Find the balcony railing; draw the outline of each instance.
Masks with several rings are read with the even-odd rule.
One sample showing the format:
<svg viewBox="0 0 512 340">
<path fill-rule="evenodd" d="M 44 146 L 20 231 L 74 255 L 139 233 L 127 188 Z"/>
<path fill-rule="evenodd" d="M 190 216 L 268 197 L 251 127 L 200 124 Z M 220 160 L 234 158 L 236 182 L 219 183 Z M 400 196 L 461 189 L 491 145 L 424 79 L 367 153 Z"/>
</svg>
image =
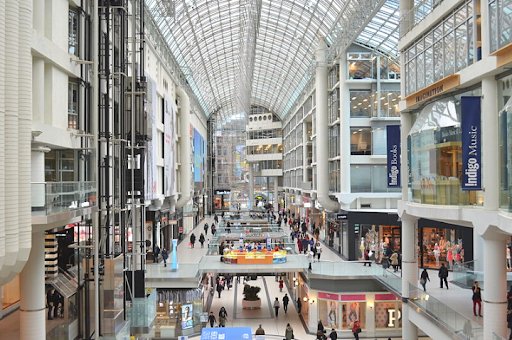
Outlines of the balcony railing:
<svg viewBox="0 0 512 340">
<path fill-rule="evenodd" d="M 81 208 L 96 206 L 96 193 L 95 182 L 32 182 L 32 212 L 42 212 L 47 215 L 64 212 Z"/>
</svg>

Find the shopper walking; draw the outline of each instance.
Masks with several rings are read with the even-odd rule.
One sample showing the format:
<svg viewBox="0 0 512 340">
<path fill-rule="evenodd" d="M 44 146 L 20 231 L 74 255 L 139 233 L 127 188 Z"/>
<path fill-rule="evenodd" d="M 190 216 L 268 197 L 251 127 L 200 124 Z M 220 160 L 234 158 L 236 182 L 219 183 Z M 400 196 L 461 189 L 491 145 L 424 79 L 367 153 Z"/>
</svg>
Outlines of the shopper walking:
<svg viewBox="0 0 512 340">
<path fill-rule="evenodd" d="M 393 271 L 396 272 L 398 271 L 398 267 L 399 263 L 398 258 L 398 254 L 395 250 L 391 256 L 390 258 L 391 264 L 393 267 Z"/>
<path fill-rule="evenodd" d="M 190 242 L 191 248 L 194 248 L 195 240 L 196 242 L 196 237 L 194 233 L 193 232 L 190 236 Z"/>
<path fill-rule="evenodd" d="M 316 242 L 316 247 L 315 245 L 316 251 L 316 253 L 318 262 L 320 262 L 321 252 L 322 254 L 322 248 L 320 242 Z"/>
<path fill-rule="evenodd" d="M 158 263 L 159 259 L 159 256 L 161 251 L 159 246 L 157 245 L 156 244 L 154 251 L 154 263 Z"/>
<path fill-rule="evenodd" d="M 210 323 L 210 327 L 214 327 L 214 325 L 216 321 L 216 319 L 213 313 L 214 312 L 210 312 L 209 316 L 208 317 L 208 322 Z"/>
<path fill-rule="evenodd" d="M 208 223 L 205 223 L 204 228 L 204 234 L 207 235 L 208 231 L 208 227 L 209 227 Z"/>
<path fill-rule="evenodd" d="M 217 283 L 216 289 L 218 293 L 218 298 L 221 298 L 221 293 L 223 289 L 223 286 L 220 280 L 219 279 L 218 285 Z"/>
<path fill-rule="evenodd" d="M 359 320 L 355 320 L 352 327 L 352 331 L 355 339 L 358 340 L 359 340 L 359 333 L 361 333 L 361 328 Z"/>
<path fill-rule="evenodd" d="M 329 335 L 329 339 L 331 340 L 335 340 L 339 337 L 337 337 L 337 333 L 335 329 L 333 327 L 332 330 L 330 334 Z"/>
<path fill-rule="evenodd" d="M 256 335 L 265 335 L 265 333 L 264 329 L 263 329 L 261 324 L 259 324 L 259 326 L 256 331 L 255 334 Z"/>
<path fill-rule="evenodd" d="M 225 327 L 225 326 L 227 319 L 228 315 L 226 309 L 223 307 L 222 306 L 219 312 L 219 327 Z"/>
<path fill-rule="evenodd" d="M 162 253 L 161 251 L 163 261 L 164 263 L 164 267 L 168 266 L 166 264 L 166 263 L 168 256 L 168 252 L 165 247 L 164 249 L 163 247 Z"/>
<path fill-rule="evenodd" d="M 447 290 L 448 288 L 448 280 L 447 282 L 448 274 L 448 270 L 443 261 L 439 270 L 438 275 L 440 279 L 440 288 L 443 288 L 443 282 L 445 283 L 446 287 Z"/>
<path fill-rule="evenodd" d="M 280 307 L 280 303 L 277 297 L 276 296 L 273 306 L 275 310 L 275 315 L 277 319 L 278 316 L 279 309 Z"/>
<path fill-rule="evenodd" d="M 371 268 L 370 253 L 370 252 L 368 248 L 365 248 L 363 256 L 364 258 L 364 265 L 365 267 L 367 263 Z"/>
<path fill-rule="evenodd" d="M 200 245 L 201 243 L 201 248 L 204 248 L 205 237 L 203 233 L 201 233 L 199 239 Z"/>
<path fill-rule="evenodd" d="M 297 304 L 297 310 L 298 314 L 301 314 L 302 301 L 301 301 L 300 297 L 298 297 L 296 302 Z"/>
<path fill-rule="evenodd" d="M 280 278 L 279 281 L 279 287 L 281 293 L 284 287 L 284 282 L 282 278 Z"/>
<path fill-rule="evenodd" d="M 285 296 L 282 298 L 283 306 L 283 308 L 286 315 L 287 313 L 287 311 L 289 302 L 289 298 L 287 294 L 285 292 Z"/>
<path fill-rule="evenodd" d="M 285 334 L 285 339 L 288 340 L 294 339 L 293 329 L 289 323 L 288 323 L 286 327 Z"/>
<path fill-rule="evenodd" d="M 426 269 L 427 268 L 423 268 L 423 270 L 421 274 L 420 275 L 420 283 L 422 286 L 425 292 L 426 292 L 426 285 L 427 281 L 430 281 L 428 273 Z"/>
<path fill-rule="evenodd" d="M 478 316 L 482 317 L 481 310 L 481 303 L 482 299 L 481 294 L 481 289 L 478 282 L 476 280 L 472 288 L 473 293 L 472 297 L 473 305 L 473 310 L 474 316 L 477 316 L 476 309 L 477 305 L 478 307 Z"/>
</svg>

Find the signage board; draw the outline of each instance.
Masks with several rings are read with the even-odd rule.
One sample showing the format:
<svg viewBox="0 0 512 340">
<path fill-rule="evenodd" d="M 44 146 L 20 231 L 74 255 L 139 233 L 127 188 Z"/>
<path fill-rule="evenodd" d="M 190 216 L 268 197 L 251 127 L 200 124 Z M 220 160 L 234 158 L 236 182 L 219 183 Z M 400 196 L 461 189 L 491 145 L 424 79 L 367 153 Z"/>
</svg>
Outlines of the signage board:
<svg viewBox="0 0 512 340">
<path fill-rule="evenodd" d="M 226 189 L 219 189 L 215 190 L 214 194 L 217 195 L 228 195 L 232 192 L 230 190 Z"/>
<path fill-rule="evenodd" d="M 223 327 L 219 328 L 202 328 L 201 336 L 200 340 L 248 340 L 252 339 L 252 329 L 249 327 Z"/>
<path fill-rule="evenodd" d="M 387 133 L 387 186 L 391 188 L 400 188 L 401 185 L 400 180 L 400 171 L 401 163 L 400 158 L 401 154 L 400 137 L 400 125 L 389 125 L 386 127 Z"/>
<path fill-rule="evenodd" d="M 462 146 L 462 183 L 461 188 L 468 191 L 477 190 L 481 190 L 481 170 L 482 166 L 481 161 L 481 97 L 477 96 L 463 96 L 461 99 L 461 124 Z"/>
</svg>

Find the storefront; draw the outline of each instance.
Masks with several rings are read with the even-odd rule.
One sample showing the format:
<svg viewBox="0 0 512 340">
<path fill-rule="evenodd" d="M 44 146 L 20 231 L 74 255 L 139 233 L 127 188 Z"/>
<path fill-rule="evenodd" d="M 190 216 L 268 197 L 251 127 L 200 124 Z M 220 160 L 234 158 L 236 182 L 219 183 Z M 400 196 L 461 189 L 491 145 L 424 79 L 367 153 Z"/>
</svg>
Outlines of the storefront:
<svg viewBox="0 0 512 340">
<path fill-rule="evenodd" d="M 418 224 L 418 241 L 421 246 L 418 256 L 418 264 L 422 267 L 437 269 L 443 261 L 447 265 L 449 269 L 453 269 L 456 265 L 473 260 L 473 229 L 466 227 L 425 219 L 419 219 Z"/>
<path fill-rule="evenodd" d="M 200 333 L 203 323 L 203 291 L 200 289 L 157 289 L 157 305 L 155 323 L 155 335 L 164 338 L 175 338 L 182 335 L 187 336 Z"/>
<path fill-rule="evenodd" d="M 373 252 L 372 258 L 379 263 L 387 249 L 400 252 L 401 246 L 401 224 L 396 213 L 358 212 L 344 212 L 332 216 L 330 220 L 330 226 L 332 226 L 331 236 L 333 240 L 333 249 L 349 260 L 361 260 L 365 247 Z M 327 240 L 331 240 L 328 235 Z M 336 250 L 337 246 L 341 250 Z M 338 234 L 336 230 L 340 230 Z"/>
<path fill-rule="evenodd" d="M 321 320 L 325 328 L 329 330 L 333 328 L 340 333 L 342 337 L 352 337 L 352 325 L 357 320 L 359 321 L 362 329 L 366 336 L 384 337 L 391 336 L 399 336 L 401 333 L 401 300 L 393 294 L 385 292 L 377 293 L 373 292 L 353 293 L 348 294 L 325 292 L 317 292 L 317 312 L 318 320 Z M 316 305 L 312 303 L 310 309 Z"/>
<path fill-rule="evenodd" d="M 348 242 L 349 242 L 348 231 L 349 230 L 348 223 L 348 215 L 345 211 L 341 213 L 331 213 L 327 215 L 326 232 L 326 242 L 328 246 L 336 252 L 342 255 L 345 259 L 349 257 L 348 253 L 349 249 Z"/>
<path fill-rule="evenodd" d="M 215 211 L 216 210 L 229 210 L 230 204 L 230 197 L 231 191 L 227 189 L 215 189 L 214 192 L 213 203 Z"/>
</svg>

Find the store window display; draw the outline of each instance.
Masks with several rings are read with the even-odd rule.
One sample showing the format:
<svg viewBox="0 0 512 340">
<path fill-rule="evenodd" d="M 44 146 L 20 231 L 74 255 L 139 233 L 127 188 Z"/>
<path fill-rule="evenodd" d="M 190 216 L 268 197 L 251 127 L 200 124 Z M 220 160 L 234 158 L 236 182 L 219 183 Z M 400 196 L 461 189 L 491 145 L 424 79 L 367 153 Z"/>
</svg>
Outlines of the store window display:
<svg viewBox="0 0 512 340">
<path fill-rule="evenodd" d="M 360 251 L 358 255 L 361 259 L 365 249 L 371 250 L 372 255 L 371 259 L 378 263 L 381 263 L 383 258 L 387 257 L 394 252 L 400 252 L 400 239 L 401 235 L 400 226 L 382 225 L 363 225 L 360 226 L 362 235 L 356 248 Z"/>
<path fill-rule="evenodd" d="M 458 238 L 457 235 L 456 229 L 452 229 L 428 227 L 423 227 L 421 232 L 422 244 L 420 255 L 423 261 L 423 266 L 429 268 L 440 268 L 440 263 L 445 262 L 447 264 L 448 269 L 453 270 L 455 266 L 462 264 L 464 261 L 464 246 L 462 238 Z"/>
<path fill-rule="evenodd" d="M 325 300 L 318 300 L 318 308 L 319 318 L 324 326 L 328 329 L 332 328 L 337 329 L 339 328 L 339 322 L 338 318 L 341 312 L 338 310 L 340 307 L 337 301 Z"/>
<path fill-rule="evenodd" d="M 352 302 L 345 302 L 341 303 L 342 307 L 342 330 L 351 330 L 354 323 L 357 319 L 360 323 L 360 327 L 363 329 L 365 328 L 366 312 L 365 314 L 366 306 L 366 302 L 350 301 Z"/>
</svg>

